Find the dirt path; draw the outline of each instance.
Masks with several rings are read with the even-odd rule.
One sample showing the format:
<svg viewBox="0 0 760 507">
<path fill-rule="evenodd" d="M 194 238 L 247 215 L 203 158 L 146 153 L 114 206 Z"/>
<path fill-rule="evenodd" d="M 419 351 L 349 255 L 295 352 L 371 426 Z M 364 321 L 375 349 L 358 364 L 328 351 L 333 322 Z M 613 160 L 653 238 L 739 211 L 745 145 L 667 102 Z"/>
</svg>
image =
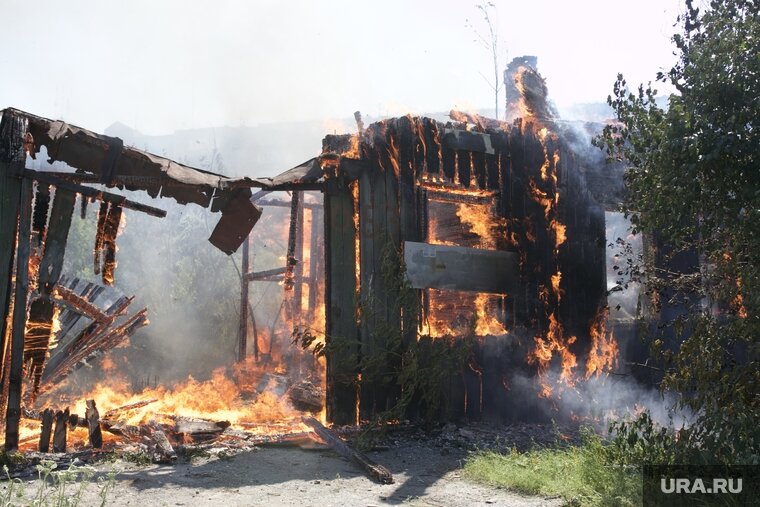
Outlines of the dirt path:
<svg viewBox="0 0 760 507">
<path fill-rule="evenodd" d="M 464 450 L 451 450 L 423 444 L 411 444 L 368 454 L 394 473 L 395 484 L 382 485 L 368 479 L 351 463 L 326 450 L 305 450 L 297 448 L 265 448 L 242 453 L 229 458 L 205 458 L 194 462 L 165 466 L 138 467 L 129 463 L 103 464 L 96 466 L 101 471 L 114 467 L 125 469 L 118 476 L 115 488 L 108 496 L 108 506 L 274 506 L 325 507 L 402 505 L 423 506 L 507 506 L 528 507 L 561 505 L 561 500 L 522 496 L 512 492 L 480 486 L 462 478 L 460 468 Z M 85 493 L 82 505 L 99 505 L 94 484 Z"/>
<path fill-rule="evenodd" d="M 442 456 L 440 451 L 418 447 L 372 453 L 372 457 L 394 472 L 395 484 L 381 485 L 366 478 L 353 464 L 334 455 L 329 451 L 306 451 L 295 448 L 268 448 L 241 454 L 228 459 L 213 460 L 202 463 L 151 468 L 120 474 L 114 505 L 265 505 L 338 507 L 347 506 L 396 505 L 445 506 L 501 505 L 526 506 L 552 505 L 550 501 L 538 498 L 526 498 L 510 492 L 475 485 L 463 479 L 459 472 L 459 460 L 452 456 Z"/>
</svg>

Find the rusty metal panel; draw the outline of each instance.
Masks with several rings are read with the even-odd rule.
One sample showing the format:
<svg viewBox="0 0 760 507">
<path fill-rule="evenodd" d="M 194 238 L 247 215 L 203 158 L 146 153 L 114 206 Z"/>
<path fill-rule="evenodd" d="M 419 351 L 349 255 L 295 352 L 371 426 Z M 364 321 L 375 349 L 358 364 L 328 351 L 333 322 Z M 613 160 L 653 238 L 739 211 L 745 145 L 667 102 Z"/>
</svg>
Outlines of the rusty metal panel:
<svg viewBox="0 0 760 507">
<path fill-rule="evenodd" d="M 413 288 L 431 288 L 500 294 L 516 293 L 518 285 L 519 275 L 518 254 L 511 252 L 442 245 L 405 241 L 404 246 L 404 256 L 409 282 Z"/>
<path fill-rule="evenodd" d="M 247 189 L 237 189 L 234 197 L 230 199 L 226 206 L 222 211 L 222 217 L 217 224 L 209 239 L 212 244 L 229 255 L 235 252 L 240 246 L 260 217 L 262 213 L 261 209 L 251 202 L 251 191 Z"/>
</svg>

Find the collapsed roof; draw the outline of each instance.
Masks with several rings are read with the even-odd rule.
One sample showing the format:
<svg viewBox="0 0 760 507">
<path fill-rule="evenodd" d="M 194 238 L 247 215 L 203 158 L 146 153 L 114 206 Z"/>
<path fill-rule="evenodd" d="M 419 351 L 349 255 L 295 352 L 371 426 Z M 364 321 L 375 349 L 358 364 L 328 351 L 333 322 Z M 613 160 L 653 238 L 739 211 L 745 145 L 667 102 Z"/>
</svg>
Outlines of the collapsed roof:
<svg viewBox="0 0 760 507">
<path fill-rule="evenodd" d="M 145 191 L 152 197 L 169 197 L 181 204 L 193 203 L 223 214 L 209 239 L 217 248 L 229 254 L 236 251 L 262 213 L 250 200 L 251 194 L 250 187 L 268 187 L 272 184 L 267 180 L 254 180 L 247 178 L 230 179 L 224 176 L 185 165 L 132 147 L 126 146 L 120 138 L 102 135 L 58 120 L 52 120 L 8 107 L 1 113 L 25 120 L 27 124 L 27 134 L 24 140 L 24 150 L 34 158 L 44 145 L 50 162 L 61 161 L 74 168 L 82 183 L 98 183 L 110 188 Z"/>
</svg>

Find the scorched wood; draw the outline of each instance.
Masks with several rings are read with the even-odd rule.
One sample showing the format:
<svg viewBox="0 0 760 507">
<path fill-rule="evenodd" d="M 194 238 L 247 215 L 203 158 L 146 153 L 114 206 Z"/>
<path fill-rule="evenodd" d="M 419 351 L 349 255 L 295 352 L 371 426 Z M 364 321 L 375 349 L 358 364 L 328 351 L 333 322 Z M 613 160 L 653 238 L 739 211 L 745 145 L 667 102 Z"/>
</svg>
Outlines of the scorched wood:
<svg viewBox="0 0 760 507">
<path fill-rule="evenodd" d="M 103 440 L 99 422 L 99 413 L 96 407 L 96 404 L 94 400 L 86 400 L 86 407 L 85 417 L 88 427 L 89 442 L 93 448 L 101 448 L 103 444 Z"/>
<path fill-rule="evenodd" d="M 50 443 L 51 433 L 54 416 L 53 409 L 47 408 L 42 412 L 41 419 L 41 428 L 39 440 L 39 452 L 48 452 Z"/>
<path fill-rule="evenodd" d="M 67 407 L 65 410 L 56 412 L 54 419 L 55 420 L 55 424 L 53 440 L 53 451 L 57 453 L 66 452 L 67 430 L 69 415 L 69 410 Z"/>
<path fill-rule="evenodd" d="M 335 451 L 342 456 L 352 461 L 361 467 L 367 473 L 372 477 L 384 484 L 391 484 L 394 482 L 391 472 L 381 465 L 375 463 L 363 454 L 353 449 L 336 434 L 324 426 L 313 417 L 304 417 L 303 422 L 312 428 L 318 436 L 322 439 Z"/>
<path fill-rule="evenodd" d="M 150 421 L 147 426 L 143 427 L 145 435 L 150 443 L 154 462 L 161 463 L 171 463 L 177 461 L 177 455 L 161 425 L 154 421 Z"/>
<path fill-rule="evenodd" d="M 27 301 L 29 289 L 28 266 L 30 251 L 32 184 L 31 180 L 23 179 L 21 186 L 21 196 L 19 209 L 18 232 L 18 239 L 15 292 L 10 353 L 10 363 L 8 381 L 8 388 L 5 447 L 6 451 L 15 451 L 18 446 L 23 374 L 24 338 L 27 316 Z"/>
</svg>

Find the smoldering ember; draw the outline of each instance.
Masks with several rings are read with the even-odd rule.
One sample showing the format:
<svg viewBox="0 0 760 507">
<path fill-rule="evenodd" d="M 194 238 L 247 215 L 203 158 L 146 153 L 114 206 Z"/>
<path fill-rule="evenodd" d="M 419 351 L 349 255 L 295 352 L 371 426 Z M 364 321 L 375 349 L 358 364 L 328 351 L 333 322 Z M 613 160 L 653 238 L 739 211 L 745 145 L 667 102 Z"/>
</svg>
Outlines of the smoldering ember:
<svg viewBox="0 0 760 507">
<path fill-rule="evenodd" d="M 666 232 L 641 226 L 632 210 L 626 169 L 644 159 L 614 155 L 631 143 L 624 93 L 595 122 L 559 115 L 535 56 L 521 56 L 500 70 L 505 111 L 494 119 L 475 109 L 368 119 L 357 110 L 346 134 L 325 125 L 321 146 L 312 146 L 313 158 L 270 177 L 242 176 L 247 170 L 227 170 L 214 146 L 210 164 L 193 163 L 188 142 L 171 151 L 119 123 L 103 134 L 12 107 L 0 111 L 0 306 L 3 310 L 0 371 L 7 505 L 14 505 L 13 488 L 30 479 L 42 499 L 46 485 L 83 480 L 84 469 L 100 476 L 101 500 L 79 494 L 72 503 L 173 503 L 137 480 L 208 490 L 202 504 L 298 504 L 300 495 L 320 504 L 320 481 L 354 481 L 321 505 L 377 504 L 419 500 L 419 505 L 550 505 L 640 501 L 640 476 L 631 483 L 631 459 L 610 456 L 650 456 L 691 439 L 689 423 L 703 414 L 697 406 L 675 400 L 699 389 L 688 383 L 681 394 L 657 389 L 673 370 L 654 348 L 676 350 L 698 324 L 668 328 L 698 302 L 715 262 L 693 248 L 675 249 Z M 715 315 L 749 320 L 753 303 L 737 275 Z M 608 487 L 564 478 L 597 463 Z M 664 286 L 648 273 L 688 276 L 693 284 Z M 204 336 L 199 341 L 172 341 L 203 321 Z M 298 480 L 298 491 L 285 499 L 277 484 Z M 287 147 L 290 130 L 281 127 L 270 134 Z M 740 352 L 738 363 L 748 362 L 752 352 Z M 542 460 L 558 460 L 545 474 Z M 121 492 L 107 500 L 108 484 Z M 530 474 L 552 475 L 536 484 Z"/>
</svg>

